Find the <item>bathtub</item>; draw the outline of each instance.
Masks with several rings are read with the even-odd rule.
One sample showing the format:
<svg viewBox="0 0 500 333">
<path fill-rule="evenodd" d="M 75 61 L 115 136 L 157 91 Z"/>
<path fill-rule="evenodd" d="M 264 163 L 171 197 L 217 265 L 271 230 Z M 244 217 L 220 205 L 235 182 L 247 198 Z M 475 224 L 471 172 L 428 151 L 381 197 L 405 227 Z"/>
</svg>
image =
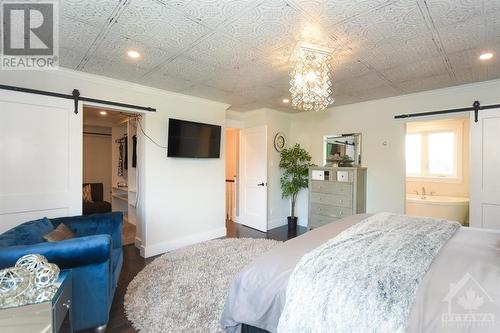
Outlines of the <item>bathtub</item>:
<svg viewBox="0 0 500 333">
<path fill-rule="evenodd" d="M 469 219 L 469 198 L 457 197 L 435 196 L 428 196 L 422 197 L 421 195 L 411 194 L 406 194 L 406 214 L 416 216 L 426 216 L 445 219 L 459 222 L 463 225 L 468 225 Z"/>
</svg>

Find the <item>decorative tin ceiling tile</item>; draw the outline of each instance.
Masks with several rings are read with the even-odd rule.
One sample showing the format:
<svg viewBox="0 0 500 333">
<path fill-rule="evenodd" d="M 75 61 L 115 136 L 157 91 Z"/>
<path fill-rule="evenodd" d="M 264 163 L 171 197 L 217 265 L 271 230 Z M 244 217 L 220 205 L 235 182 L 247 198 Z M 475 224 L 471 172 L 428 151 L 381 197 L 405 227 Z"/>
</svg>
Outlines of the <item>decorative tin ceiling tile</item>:
<svg viewBox="0 0 500 333">
<path fill-rule="evenodd" d="M 176 91 L 183 91 L 188 94 L 248 107 L 273 106 L 285 109 L 278 101 L 289 94 L 289 59 L 298 41 L 313 38 L 316 43 L 332 49 L 335 105 L 394 95 L 395 91 L 413 92 L 432 89 L 458 84 L 500 78 L 500 48 L 500 0 L 221 0 L 62 0 L 60 25 L 61 66 Z M 491 50 L 497 55 L 492 62 L 486 63 L 477 61 L 478 54 Z M 127 49 L 137 49 L 144 57 L 134 62 L 126 56 Z"/>
<path fill-rule="evenodd" d="M 430 76 L 417 78 L 413 79 L 403 82 L 398 83 L 398 87 L 399 87 L 408 93 L 412 93 L 421 91 L 425 91 L 435 89 L 452 86 L 455 85 L 448 74 L 442 74 L 444 75 Z"/>
<path fill-rule="evenodd" d="M 60 47 L 59 50 L 59 65 L 66 68 L 72 69 L 76 69 L 84 57 L 84 54 L 82 53 L 77 52 L 73 49 L 69 49 L 64 47 Z"/>
<path fill-rule="evenodd" d="M 166 3 L 171 6 L 176 8 L 192 19 L 208 27 L 215 28 L 226 21 L 240 15 L 241 13 L 258 4 L 258 1 L 248 0 L 196 0 L 174 1 L 162 0 Z"/>
<path fill-rule="evenodd" d="M 106 76 L 113 78 L 133 82 L 139 82 L 142 77 L 146 74 L 147 70 L 136 65 L 128 64 L 121 63 L 117 61 L 111 61 L 103 59 L 96 57 L 91 57 L 85 64 L 82 71 L 98 75 L 101 75 L 106 72 Z"/>
<path fill-rule="evenodd" d="M 109 20 L 117 10 L 120 7 L 124 5 L 125 1 L 121 0 L 62 0 L 60 9 L 62 18 L 67 17 L 100 27 L 102 27 L 109 22 Z M 60 20 L 64 22 L 64 19 Z"/>
<path fill-rule="evenodd" d="M 391 81 L 397 83 L 429 76 L 445 75 L 447 72 L 442 57 L 436 57 L 432 58 L 426 59 L 410 63 L 403 64 L 386 70 L 382 72 L 383 76 Z"/>
<path fill-rule="evenodd" d="M 72 19 L 62 19 L 60 23 L 59 32 L 59 40 L 60 46 L 65 48 L 70 49 L 81 52 L 85 54 L 89 48 L 94 42 L 99 35 L 100 29 L 92 25 L 79 21 Z"/>
<path fill-rule="evenodd" d="M 185 48 L 195 42 L 201 37 L 210 32 L 209 29 L 189 18 L 179 11 L 152 0 L 133 0 L 126 8 L 116 22 L 114 26 L 115 31 L 119 34 L 128 36 L 145 44 L 164 49 L 170 52 L 175 52 Z"/>
<path fill-rule="evenodd" d="M 196 83 L 191 81 L 180 79 L 181 78 L 172 77 L 160 72 L 155 72 L 150 74 L 149 74 L 143 78 L 140 82 L 145 85 L 154 87 L 160 89 L 176 92 L 179 92 L 188 89 Z"/>
<path fill-rule="evenodd" d="M 125 36 L 123 36 L 110 31 L 96 49 L 93 50 L 92 54 L 99 58 L 131 65 L 132 66 L 139 66 L 146 69 L 151 69 L 166 61 L 172 54 L 170 54 L 165 50 L 149 46 Z M 140 52 L 140 57 L 136 59 L 129 58 L 126 51 L 133 50 Z"/>
<path fill-rule="evenodd" d="M 307 24 L 303 16 L 296 10 L 283 0 L 266 0 L 261 5 L 246 12 L 235 21 L 229 24 L 225 29 L 228 34 L 242 41 L 247 45 L 263 50 L 270 50 L 280 48 L 294 43 L 300 39 L 302 30 Z"/>
<path fill-rule="evenodd" d="M 231 69 L 236 69 L 251 62 L 255 62 L 260 58 L 261 53 L 239 41 L 236 40 L 222 33 L 216 33 L 209 38 L 205 39 L 191 49 L 187 51 L 184 55 L 201 62 L 214 65 L 222 68 Z"/>
<path fill-rule="evenodd" d="M 387 1 L 389 0 L 339 0 L 335 1 L 323 0 L 293 0 L 297 5 L 310 15 L 316 17 L 324 24 L 330 27 L 340 22 L 346 21 L 360 15 L 394 2 L 397 0 Z"/>
</svg>

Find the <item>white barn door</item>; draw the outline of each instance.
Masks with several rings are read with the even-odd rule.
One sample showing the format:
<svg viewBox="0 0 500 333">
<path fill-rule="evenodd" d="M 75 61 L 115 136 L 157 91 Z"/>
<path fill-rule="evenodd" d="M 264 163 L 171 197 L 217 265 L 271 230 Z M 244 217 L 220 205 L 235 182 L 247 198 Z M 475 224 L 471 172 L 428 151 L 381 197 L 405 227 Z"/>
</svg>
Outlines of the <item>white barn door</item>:
<svg viewBox="0 0 500 333">
<path fill-rule="evenodd" d="M 74 113 L 73 101 L 69 100 L 17 92 L 0 90 L 0 233 L 26 221 L 44 217 L 55 217 L 81 214 L 82 204 L 81 197 L 82 175 L 82 106 L 78 114 Z"/>
<path fill-rule="evenodd" d="M 471 162 L 470 169 L 471 175 L 470 182 L 471 186 L 470 223 L 471 227 L 494 229 L 500 229 L 500 109 L 479 111 L 478 123 L 474 122 L 472 113 L 471 120 Z"/>
<path fill-rule="evenodd" d="M 240 177 L 239 189 L 240 193 L 240 208 L 239 223 L 264 232 L 267 232 L 267 126 L 258 126 L 260 127 L 247 128 L 240 130 L 240 169 L 239 173 Z"/>
</svg>

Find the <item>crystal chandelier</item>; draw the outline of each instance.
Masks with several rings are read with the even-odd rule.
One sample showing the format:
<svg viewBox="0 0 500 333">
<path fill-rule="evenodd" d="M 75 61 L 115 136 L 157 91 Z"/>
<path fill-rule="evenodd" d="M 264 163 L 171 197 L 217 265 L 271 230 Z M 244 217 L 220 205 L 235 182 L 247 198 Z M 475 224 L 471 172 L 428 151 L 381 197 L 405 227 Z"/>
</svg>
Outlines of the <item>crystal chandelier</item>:
<svg viewBox="0 0 500 333">
<path fill-rule="evenodd" d="M 309 44 L 300 44 L 291 60 L 290 83 L 291 103 L 294 108 L 303 111 L 320 111 L 332 104 L 334 100 L 332 96 L 332 77 L 331 54 L 330 50 L 322 48 Z"/>
</svg>

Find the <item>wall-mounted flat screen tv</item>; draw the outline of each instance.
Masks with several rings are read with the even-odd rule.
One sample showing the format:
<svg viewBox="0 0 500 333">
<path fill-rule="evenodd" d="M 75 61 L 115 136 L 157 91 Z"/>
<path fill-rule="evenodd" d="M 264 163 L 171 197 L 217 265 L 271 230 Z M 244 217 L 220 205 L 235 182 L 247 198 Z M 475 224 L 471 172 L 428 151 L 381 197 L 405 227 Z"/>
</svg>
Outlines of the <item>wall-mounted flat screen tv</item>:
<svg viewBox="0 0 500 333">
<path fill-rule="evenodd" d="M 194 122 L 175 119 L 169 118 L 168 145 L 167 156 L 170 157 L 195 158 L 220 158 L 221 126 Z"/>
</svg>

